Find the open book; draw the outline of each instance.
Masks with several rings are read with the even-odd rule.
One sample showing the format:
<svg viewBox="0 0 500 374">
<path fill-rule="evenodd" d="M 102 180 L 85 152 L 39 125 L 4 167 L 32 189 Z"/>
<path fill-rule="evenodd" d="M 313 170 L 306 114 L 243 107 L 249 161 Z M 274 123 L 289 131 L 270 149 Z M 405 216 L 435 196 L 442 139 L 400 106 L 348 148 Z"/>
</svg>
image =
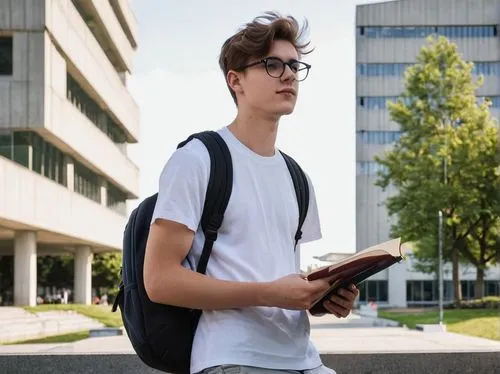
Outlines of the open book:
<svg viewBox="0 0 500 374">
<path fill-rule="evenodd" d="M 309 310 L 311 314 L 318 314 L 327 313 L 322 303 L 341 288 L 346 288 L 351 284 L 357 285 L 372 275 L 377 273 L 389 267 L 403 259 L 407 248 L 404 244 L 401 244 L 401 238 L 397 238 L 365 249 L 350 256 L 337 263 L 314 270 L 307 275 L 307 280 L 313 280 L 323 278 L 329 278 L 329 282 L 331 286 L 313 305 Z"/>
</svg>

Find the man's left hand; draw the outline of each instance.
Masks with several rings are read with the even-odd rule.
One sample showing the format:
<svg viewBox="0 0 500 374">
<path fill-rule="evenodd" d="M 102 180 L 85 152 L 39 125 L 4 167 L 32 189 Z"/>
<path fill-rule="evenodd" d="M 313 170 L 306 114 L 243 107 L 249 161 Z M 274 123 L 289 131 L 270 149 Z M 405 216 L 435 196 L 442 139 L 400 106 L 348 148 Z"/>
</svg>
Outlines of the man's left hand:
<svg viewBox="0 0 500 374">
<path fill-rule="evenodd" d="M 323 304 L 327 311 L 332 314 L 339 318 L 344 318 L 348 316 L 352 310 L 355 299 L 359 295 L 359 291 L 355 285 L 351 284 L 348 288 L 342 288 L 337 291 L 337 293 L 332 295 L 329 300 L 326 300 Z"/>
</svg>

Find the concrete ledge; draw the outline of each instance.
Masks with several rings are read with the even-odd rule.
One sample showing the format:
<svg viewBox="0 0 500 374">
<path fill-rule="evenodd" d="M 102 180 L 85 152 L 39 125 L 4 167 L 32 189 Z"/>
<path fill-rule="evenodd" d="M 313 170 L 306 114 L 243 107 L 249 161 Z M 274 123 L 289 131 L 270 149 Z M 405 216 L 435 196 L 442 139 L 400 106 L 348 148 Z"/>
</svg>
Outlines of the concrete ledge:
<svg viewBox="0 0 500 374">
<path fill-rule="evenodd" d="M 89 331 L 89 335 L 91 338 L 96 337 L 114 336 L 118 336 L 123 335 L 123 329 L 119 328 L 112 328 L 105 327 L 101 328 L 91 329 Z"/>
<path fill-rule="evenodd" d="M 417 331 L 430 332 L 447 332 L 446 325 L 442 324 L 418 324 L 416 325 L 416 329 Z"/>
<path fill-rule="evenodd" d="M 322 358 L 325 365 L 336 370 L 337 374 L 349 374 L 360 373 L 373 374 L 378 373 L 393 374 L 412 374 L 433 373 L 446 374 L 459 373 L 490 374 L 496 372 L 500 358 L 500 352 L 455 352 L 453 353 L 421 353 L 401 354 L 391 353 L 369 354 L 323 354 Z M 76 354 L 53 355 L 49 354 L 23 355 L 0 355 L 0 366 L 2 374 L 36 373 L 41 374 L 63 373 L 68 374 L 91 373 L 104 373 L 108 374 L 121 373 L 133 374 L 138 373 L 161 373 L 148 367 L 134 354 Z"/>
</svg>

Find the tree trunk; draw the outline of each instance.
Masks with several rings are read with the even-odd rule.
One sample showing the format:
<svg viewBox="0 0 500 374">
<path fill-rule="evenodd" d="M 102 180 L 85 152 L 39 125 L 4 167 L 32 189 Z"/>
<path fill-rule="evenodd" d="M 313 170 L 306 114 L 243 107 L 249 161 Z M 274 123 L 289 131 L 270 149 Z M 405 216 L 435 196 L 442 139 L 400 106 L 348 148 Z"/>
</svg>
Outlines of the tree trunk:
<svg viewBox="0 0 500 374">
<path fill-rule="evenodd" d="M 462 301 L 462 296 L 460 279 L 459 258 L 458 248 L 453 248 L 451 252 L 452 264 L 452 273 L 454 290 L 455 302 L 459 302 Z"/>
<path fill-rule="evenodd" d="M 475 285 L 475 293 L 474 298 L 477 299 L 484 297 L 484 278 L 485 272 L 484 268 L 480 267 L 476 267 L 477 273 L 477 275 Z"/>
</svg>

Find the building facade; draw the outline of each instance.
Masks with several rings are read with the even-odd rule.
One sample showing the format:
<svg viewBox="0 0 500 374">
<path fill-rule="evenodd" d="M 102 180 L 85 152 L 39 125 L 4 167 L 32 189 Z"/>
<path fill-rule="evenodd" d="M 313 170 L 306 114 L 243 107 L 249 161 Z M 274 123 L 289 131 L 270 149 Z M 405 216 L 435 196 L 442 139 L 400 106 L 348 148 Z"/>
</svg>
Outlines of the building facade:
<svg viewBox="0 0 500 374">
<path fill-rule="evenodd" d="M 444 35 L 456 44 L 464 59 L 475 63 L 474 74 L 484 75 L 484 83 L 478 92 L 478 96 L 489 97 L 492 102 L 491 114 L 500 120 L 500 0 L 397 0 L 356 6 L 356 247 L 358 251 L 388 239 L 393 218 L 388 215 L 384 202 L 394 191 L 388 190 L 384 192 L 374 185 L 379 166 L 374 160 L 375 155 L 383 155 L 401 135 L 399 126 L 390 120 L 386 101 L 394 100 L 402 93 L 404 86 L 403 74 L 408 65 L 416 62 L 416 57 L 430 34 Z M 398 265 L 373 277 L 366 285 L 366 299 L 373 297 L 396 306 L 404 306 L 408 303 L 432 303 L 436 301 L 436 281 L 403 265 Z M 486 290 L 498 293 L 500 274 L 497 267 L 487 274 Z M 463 276 L 462 290 L 465 297 L 473 297 L 471 283 L 475 276 L 469 269 L 462 269 Z M 451 284 L 451 272 L 445 272 L 445 297 L 451 298 L 447 287 Z"/>
<path fill-rule="evenodd" d="M 0 1 L 0 258 L 13 257 L 13 303 L 17 305 L 35 305 L 37 294 L 37 256 L 73 253 L 75 261 L 74 302 L 91 303 L 91 265 L 94 252 L 121 250 L 122 235 L 126 220 L 126 200 L 139 197 L 139 169 L 127 156 L 127 144 L 137 142 L 139 135 L 139 109 L 127 87 L 127 80 L 133 69 L 133 61 L 137 46 L 137 22 L 127 0 L 50 0 L 28 1 Z"/>
</svg>

